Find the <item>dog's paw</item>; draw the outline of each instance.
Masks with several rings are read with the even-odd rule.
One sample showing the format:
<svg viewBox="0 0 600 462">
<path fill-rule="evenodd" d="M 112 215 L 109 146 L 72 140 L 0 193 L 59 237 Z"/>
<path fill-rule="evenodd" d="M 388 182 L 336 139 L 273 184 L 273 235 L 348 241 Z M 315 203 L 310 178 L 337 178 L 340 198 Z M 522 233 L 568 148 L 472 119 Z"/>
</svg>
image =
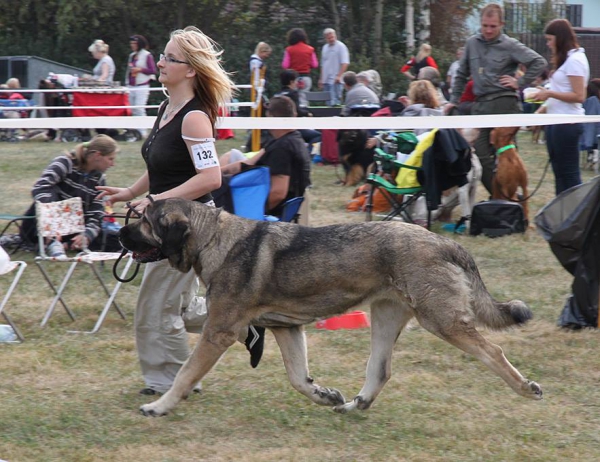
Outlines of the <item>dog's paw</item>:
<svg viewBox="0 0 600 462">
<path fill-rule="evenodd" d="M 334 407 L 333 410 L 338 413 L 345 414 L 355 410 L 356 409 L 361 410 L 365 410 L 369 408 L 372 402 L 368 402 L 364 400 L 359 396 L 357 396 L 351 401 L 347 403 L 340 405 Z"/>
<path fill-rule="evenodd" d="M 317 387 L 314 392 L 319 398 L 316 402 L 319 404 L 331 406 L 332 405 L 336 406 L 337 405 L 344 404 L 346 401 L 342 393 L 336 389 L 323 387 Z"/>
<path fill-rule="evenodd" d="M 533 381 L 527 381 L 523 386 L 524 396 L 536 400 L 541 400 L 543 397 L 543 392 L 541 386 L 537 383 Z"/>
<path fill-rule="evenodd" d="M 168 412 L 161 412 L 157 410 L 155 405 L 154 407 L 153 403 L 150 404 L 143 405 L 140 407 L 140 411 L 144 416 L 149 417 L 160 417 L 168 414 L 166 413 Z"/>
</svg>

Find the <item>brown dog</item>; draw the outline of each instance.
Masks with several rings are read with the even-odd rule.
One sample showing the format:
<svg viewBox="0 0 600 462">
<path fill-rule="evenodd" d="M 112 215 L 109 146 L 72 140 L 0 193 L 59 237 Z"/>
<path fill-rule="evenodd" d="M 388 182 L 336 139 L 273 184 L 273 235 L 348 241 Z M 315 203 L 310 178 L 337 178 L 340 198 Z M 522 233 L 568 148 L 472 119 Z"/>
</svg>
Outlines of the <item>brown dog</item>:
<svg viewBox="0 0 600 462">
<path fill-rule="evenodd" d="M 496 170 L 492 182 L 492 198 L 508 200 L 518 202 L 522 205 L 525 219 L 528 219 L 528 205 L 527 200 L 528 192 L 527 188 L 528 180 L 527 170 L 517 151 L 515 144 L 515 137 L 520 127 L 499 127 L 492 130 L 490 138 L 491 144 L 496 148 L 497 160 Z M 517 196 L 517 191 L 520 186 L 521 193 L 525 199 L 521 202 Z"/>
</svg>

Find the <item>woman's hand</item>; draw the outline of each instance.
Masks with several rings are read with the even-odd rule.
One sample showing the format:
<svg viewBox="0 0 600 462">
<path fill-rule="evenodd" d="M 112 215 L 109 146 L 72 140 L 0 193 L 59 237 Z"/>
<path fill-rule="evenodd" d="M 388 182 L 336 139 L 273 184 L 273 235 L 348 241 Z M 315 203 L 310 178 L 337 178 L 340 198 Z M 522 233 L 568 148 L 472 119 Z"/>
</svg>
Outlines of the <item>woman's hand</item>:
<svg viewBox="0 0 600 462">
<path fill-rule="evenodd" d="M 550 91 L 542 87 L 538 87 L 539 91 L 535 94 L 535 100 L 538 101 L 545 101 L 552 96 L 549 94 L 551 93 Z"/>
<path fill-rule="evenodd" d="M 150 194 L 144 198 L 140 200 L 135 201 L 131 201 L 130 206 L 135 209 L 135 211 L 141 214 L 143 214 L 146 207 L 152 203 L 155 199 L 153 198 L 152 199 L 148 197 L 148 196 L 152 197 Z"/>
<path fill-rule="evenodd" d="M 96 186 L 96 189 L 102 191 L 98 194 L 97 199 L 104 199 L 108 204 L 112 206 L 115 202 L 123 202 L 131 200 L 135 198 L 134 194 L 130 188 L 125 188 L 106 186 Z"/>
</svg>

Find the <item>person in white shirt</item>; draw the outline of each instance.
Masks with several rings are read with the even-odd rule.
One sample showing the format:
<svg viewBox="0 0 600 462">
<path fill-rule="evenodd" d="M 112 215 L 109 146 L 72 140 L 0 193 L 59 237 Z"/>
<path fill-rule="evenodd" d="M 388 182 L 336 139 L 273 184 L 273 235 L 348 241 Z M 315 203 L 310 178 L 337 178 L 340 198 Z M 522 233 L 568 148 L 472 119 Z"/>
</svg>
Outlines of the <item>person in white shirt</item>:
<svg viewBox="0 0 600 462">
<path fill-rule="evenodd" d="M 574 31 L 568 20 L 562 19 L 555 19 L 548 23 L 544 32 L 547 45 L 552 53 L 552 59 L 553 71 L 550 78 L 550 89 L 541 88 L 534 96 L 535 100 L 546 101 L 537 112 L 543 112 L 551 114 L 565 114 L 584 115 L 583 103 L 586 98 L 586 90 L 590 76 L 589 63 L 584 49 L 580 48 Z M 579 138 L 583 131 L 582 124 L 560 124 L 546 126 L 546 142 L 550 160 L 555 176 L 555 190 L 557 195 L 563 191 L 581 183 L 581 178 L 579 156 Z"/>
<path fill-rule="evenodd" d="M 460 61 L 464 53 L 464 47 L 459 47 L 456 52 L 456 59 L 450 66 L 448 70 L 447 75 L 446 83 L 448 88 L 448 92 L 451 92 L 452 86 L 453 86 L 457 71 L 459 67 Z"/>
<path fill-rule="evenodd" d="M 116 68 L 113 59 L 108 55 L 109 47 L 103 40 L 97 39 L 88 47 L 88 51 L 91 53 L 94 59 L 98 60 L 98 62 L 94 68 L 93 71 L 92 79 L 97 81 L 111 83 L 112 83 Z"/>
<path fill-rule="evenodd" d="M 329 106 L 336 106 L 341 104 L 341 100 L 343 85 L 341 80 L 344 73 L 347 69 L 350 62 L 348 49 L 345 44 L 338 40 L 335 29 L 328 28 L 324 30 L 323 34 L 327 44 L 324 45 L 321 56 L 321 72 L 318 84 L 320 89 L 330 93 L 330 97 Z"/>
</svg>

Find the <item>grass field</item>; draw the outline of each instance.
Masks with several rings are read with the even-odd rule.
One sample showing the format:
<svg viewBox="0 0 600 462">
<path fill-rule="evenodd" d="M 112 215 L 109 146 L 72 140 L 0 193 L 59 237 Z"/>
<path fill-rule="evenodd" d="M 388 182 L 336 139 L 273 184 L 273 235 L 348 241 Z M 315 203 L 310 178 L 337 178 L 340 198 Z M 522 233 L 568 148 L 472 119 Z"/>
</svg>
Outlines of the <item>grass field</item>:
<svg viewBox="0 0 600 462">
<path fill-rule="evenodd" d="M 526 377 L 543 385 L 544 400 L 536 402 L 519 397 L 481 363 L 418 327 L 403 333 L 395 347 L 392 378 L 370 410 L 342 416 L 314 404 L 291 389 L 273 336 L 268 332 L 264 356 L 257 370 L 249 368 L 249 356 L 242 344 L 235 344 L 203 382 L 204 392 L 181 403 L 171 415 L 156 419 L 142 417 L 137 408 L 149 399 L 137 393 L 143 386 L 137 362 L 132 323 L 139 278 L 123 287 L 117 299 L 128 315 L 125 322 L 112 310 L 100 332 L 94 335 L 70 334 L 67 329 L 90 329 L 102 305 L 100 293 L 85 283 L 91 277 L 88 268 L 79 269 L 66 296 L 79 318 L 73 324 L 59 306 L 46 329 L 38 327 L 52 296 L 34 263 L 32 253 L 20 252 L 12 257 L 30 263 L 8 309 L 26 337 L 24 344 L 0 344 L 0 458 L 10 462 L 87 461 L 135 462 L 140 461 L 517 461 L 598 461 L 600 450 L 600 370 L 598 331 L 563 331 L 556 327 L 556 319 L 570 290 L 571 278 L 560 266 L 546 244 L 533 228 L 525 234 L 494 239 L 453 236 L 472 253 L 490 292 L 498 299 L 520 298 L 530 306 L 535 317 L 526 327 L 502 332 L 483 332 L 488 339 L 502 346 L 507 357 Z M 307 326 L 311 374 L 320 385 L 338 388 L 350 399 L 362 386 L 369 349 L 369 330 L 324 331 Z M 2 143 L 0 150 L 0 212 L 21 213 L 29 206 L 31 186 L 48 161 L 71 145 L 51 143 Z M 335 185 L 338 172 L 333 166 L 314 166 L 310 225 L 363 221 L 365 216 L 344 212 L 345 202 L 351 198 L 352 190 Z M 122 143 L 116 167 L 107 172 L 110 185 L 129 185 L 143 172 L 139 143 Z M 520 152 L 528 167 L 531 185 L 537 185 L 547 158 L 545 147 L 532 144 L 527 133 L 520 134 Z M 554 179 L 550 171 L 531 203 L 532 215 L 553 197 Z M 240 133 L 237 139 L 219 143 L 219 153 L 242 143 Z M 7 290 L 6 276 L 0 280 L 0 294 Z M 104 272 L 110 279 L 110 264 Z"/>
</svg>

